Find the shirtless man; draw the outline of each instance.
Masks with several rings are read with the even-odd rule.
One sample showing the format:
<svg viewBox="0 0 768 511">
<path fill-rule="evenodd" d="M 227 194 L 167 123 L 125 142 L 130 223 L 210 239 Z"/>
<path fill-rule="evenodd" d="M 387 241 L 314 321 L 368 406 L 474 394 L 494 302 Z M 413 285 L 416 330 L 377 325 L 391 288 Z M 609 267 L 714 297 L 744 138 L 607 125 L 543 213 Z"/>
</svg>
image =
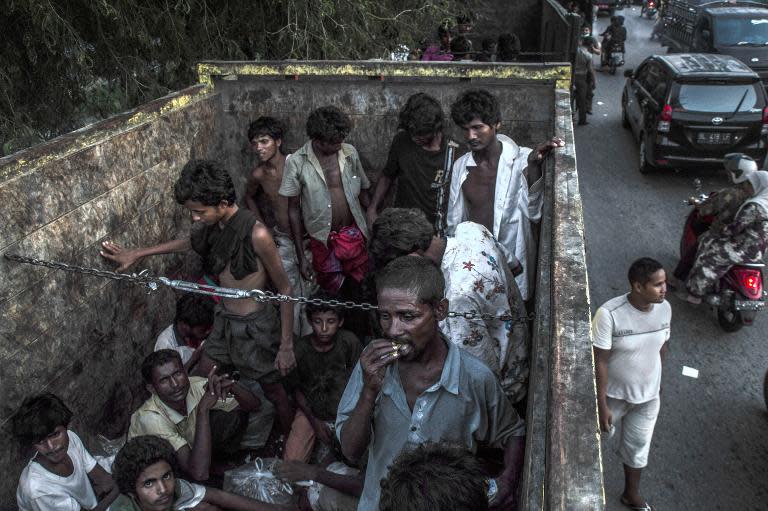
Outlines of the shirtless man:
<svg viewBox="0 0 768 511">
<path fill-rule="evenodd" d="M 269 230 L 248 211 L 237 206 L 234 186 L 230 175 L 214 161 L 191 160 L 184 167 L 174 189 L 175 199 L 191 212 L 192 222 L 205 224 L 201 229 L 193 230 L 190 236 L 149 247 L 128 249 L 106 240 L 102 245 L 101 256 L 118 263 L 118 271 L 124 271 L 147 256 L 193 250 L 203 258 L 203 267 L 207 274 L 217 275 L 222 286 L 243 289 L 265 289 L 270 281 L 280 294 L 292 295 L 292 289 Z M 204 346 L 204 352 L 198 365 L 198 373 L 207 374 L 213 365 L 234 365 L 246 380 L 257 380 L 268 399 L 274 403 L 281 426 L 285 432 L 289 431 L 294 412 L 279 376 L 288 374 L 295 365 L 293 349 L 293 303 L 280 301 L 280 319 L 271 304 L 258 303 L 250 299 L 223 299 L 216 309 L 213 328 Z"/>
<path fill-rule="evenodd" d="M 270 117 L 260 117 L 249 125 L 248 137 L 253 151 L 258 155 L 259 163 L 252 171 L 248 180 L 245 201 L 248 208 L 265 225 L 271 230 L 284 268 L 296 296 L 311 296 L 317 290 L 311 282 L 303 280 L 299 268 L 299 261 L 291 235 L 291 230 L 288 213 L 288 198 L 278 194 L 282 182 L 285 163 L 288 156 L 284 152 L 282 144 L 285 128 L 280 120 Z M 313 332 L 303 312 L 303 306 L 297 305 L 294 309 L 294 333 L 300 337 Z M 308 245 L 302 240 L 301 247 L 306 259 L 312 258 L 308 254 Z"/>
<path fill-rule="evenodd" d="M 510 268 L 515 275 L 523 300 L 531 300 L 536 257 L 536 248 L 532 236 L 531 222 L 538 222 L 541 215 L 544 185 L 541 163 L 553 148 L 565 146 L 561 139 L 555 138 L 540 144 L 534 150 L 520 147 L 508 137 L 497 133 L 501 125 L 501 115 L 498 101 L 489 91 L 476 89 L 467 91 L 460 95 L 451 107 L 452 120 L 462 129 L 471 151 L 459 158 L 454 164 L 451 182 L 447 218 L 447 234 L 453 237 L 457 225 L 467 220 L 484 225 L 501 244 Z"/>
<path fill-rule="evenodd" d="M 279 193 L 288 199 L 288 212 L 292 236 L 299 260 L 301 273 L 308 280 L 316 279 L 320 287 L 332 294 L 351 298 L 368 269 L 368 256 L 365 244 L 368 234 L 364 210 L 369 204 L 368 190 L 370 183 L 364 171 L 356 148 L 343 142 L 352 127 L 349 118 L 335 107 L 327 106 L 313 111 L 307 121 L 307 135 L 311 139 L 288 160 Z M 301 249 L 305 231 L 309 233 L 313 262 L 308 260 Z"/>
</svg>

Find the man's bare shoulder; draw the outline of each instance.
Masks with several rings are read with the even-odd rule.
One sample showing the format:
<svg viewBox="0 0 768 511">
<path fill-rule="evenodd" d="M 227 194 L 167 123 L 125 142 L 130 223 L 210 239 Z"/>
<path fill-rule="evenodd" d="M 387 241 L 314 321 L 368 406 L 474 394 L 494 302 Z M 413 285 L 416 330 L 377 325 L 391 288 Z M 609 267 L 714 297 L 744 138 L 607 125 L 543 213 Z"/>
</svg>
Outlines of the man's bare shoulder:
<svg viewBox="0 0 768 511">
<path fill-rule="evenodd" d="M 257 220 L 253 226 L 251 236 L 252 242 L 255 248 L 260 249 L 269 246 L 275 248 L 276 246 L 270 229 L 263 223 Z"/>
<path fill-rule="evenodd" d="M 254 167 L 251 172 L 250 176 L 255 182 L 260 184 L 266 175 L 266 171 L 265 164 L 262 163 Z"/>
</svg>

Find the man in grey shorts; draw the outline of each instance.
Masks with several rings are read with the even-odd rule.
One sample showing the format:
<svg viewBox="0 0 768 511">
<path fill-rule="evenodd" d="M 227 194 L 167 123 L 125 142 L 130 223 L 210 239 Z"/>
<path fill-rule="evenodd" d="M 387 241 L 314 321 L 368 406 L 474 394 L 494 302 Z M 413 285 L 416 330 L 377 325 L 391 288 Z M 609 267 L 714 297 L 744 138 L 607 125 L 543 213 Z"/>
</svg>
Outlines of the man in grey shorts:
<svg viewBox="0 0 768 511">
<path fill-rule="evenodd" d="M 598 309 L 592 322 L 592 336 L 594 352 L 600 427 L 611 438 L 619 425 L 618 452 L 624 464 L 625 486 L 620 502 L 631 509 L 650 511 L 655 509 L 638 493 L 642 469 L 646 466 L 654 427 L 659 411 L 662 362 L 670 335 L 671 308 L 666 299 L 666 273 L 659 262 L 649 258 L 640 258 L 631 265 L 628 274 L 631 291 L 627 294 L 611 299 Z"/>
</svg>

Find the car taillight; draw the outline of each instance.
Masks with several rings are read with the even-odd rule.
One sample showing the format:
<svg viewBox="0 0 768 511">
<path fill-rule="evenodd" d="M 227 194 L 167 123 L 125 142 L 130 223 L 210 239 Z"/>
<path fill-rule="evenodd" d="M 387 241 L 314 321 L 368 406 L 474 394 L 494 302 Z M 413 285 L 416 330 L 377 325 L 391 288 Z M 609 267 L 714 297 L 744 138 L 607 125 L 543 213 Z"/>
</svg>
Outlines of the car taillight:
<svg viewBox="0 0 768 511">
<path fill-rule="evenodd" d="M 761 133 L 764 135 L 768 135 L 768 106 L 767 106 L 763 108 L 762 119 L 762 128 Z"/>
<path fill-rule="evenodd" d="M 762 278 L 760 270 L 736 268 L 734 272 L 742 292 L 748 299 L 759 300 L 762 296 Z"/>
<path fill-rule="evenodd" d="M 648 8 L 651 9 L 655 8 L 655 2 L 653 0 L 649 0 L 648 4 Z"/>
<path fill-rule="evenodd" d="M 659 116 L 657 126 L 657 132 L 661 132 L 665 133 L 670 131 L 670 127 L 672 119 L 672 109 L 671 105 L 667 104 L 663 107 L 661 114 Z M 765 112 L 764 114 L 764 120 L 765 118 Z M 764 126 L 765 129 L 765 123 Z"/>
</svg>

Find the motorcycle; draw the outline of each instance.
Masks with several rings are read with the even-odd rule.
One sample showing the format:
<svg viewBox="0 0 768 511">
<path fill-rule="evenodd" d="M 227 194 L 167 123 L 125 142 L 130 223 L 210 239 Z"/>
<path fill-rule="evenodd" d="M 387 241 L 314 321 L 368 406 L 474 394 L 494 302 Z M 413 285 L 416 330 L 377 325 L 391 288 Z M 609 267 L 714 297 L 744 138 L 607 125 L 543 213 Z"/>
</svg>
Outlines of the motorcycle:
<svg viewBox="0 0 768 511">
<path fill-rule="evenodd" d="M 617 67 L 624 66 L 624 50 L 623 46 L 616 49 L 611 49 L 609 56 L 609 72 L 611 75 L 615 75 Z"/>
<path fill-rule="evenodd" d="M 658 12 L 658 8 L 656 0 L 644 0 L 641 9 L 640 14 L 641 18 L 644 14 L 648 19 L 652 19 Z"/>
<path fill-rule="evenodd" d="M 717 310 L 718 323 L 725 332 L 736 332 L 746 325 L 752 325 L 757 312 L 764 310 L 766 305 L 763 284 L 762 269 L 765 265 L 761 262 L 742 262 L 735 263 L 716 284 L 714 290 L 701 300 Z M 699 237 L 706 232 L 715 219 L 715 215 L 702 215 L 696 206 L 687 217 L 680 244 L 680 254 L 681 262 L 675 275 L 681 281 L 685 280 L 695 260 L 698 241 Z M 694 206 L 700 205 L 712 195 L 700 194 L 696 197 L 691 197 L 684 203 Z M 701 183 L 697 181 L 697 190 Z"/>
<path fill-rule="evenodd" d="M 609 34 L 606 34 L 603 39 L 602 45 L 604 49 L 601 58 L 601 64 L 603 67 L 607 66 L 609 74 L 615 75 L 617 68 L 624 65 L 624 55 L 625 49 L 624 44 L 615 45 L 611 43 L 611 39 Z"/>
</svg>

